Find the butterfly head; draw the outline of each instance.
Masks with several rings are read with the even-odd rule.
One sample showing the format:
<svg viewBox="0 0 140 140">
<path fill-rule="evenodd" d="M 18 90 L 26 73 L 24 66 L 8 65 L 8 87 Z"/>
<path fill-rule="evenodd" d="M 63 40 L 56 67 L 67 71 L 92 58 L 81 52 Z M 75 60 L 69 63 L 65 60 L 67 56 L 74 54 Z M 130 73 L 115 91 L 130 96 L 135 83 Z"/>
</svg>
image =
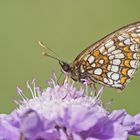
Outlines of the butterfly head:
<svg viewBox="0 0 140 140">
<path fill-rule="evenodd" d="M 59 63 L 61 67 L 64 72 L 69 73 L 71 72 L 71 68 L 70 64 L 67 63 L 63 61 L 59 61 Z"/>
<path fill-rule="evenodd" d="M 63 61 L 59 61 L 59 63 L 63 71 L 64 72 L 68 74 L 74 81 L 78 81 L 80 77 L 79 78 L 79 74 L 77 70 L 75 69 L 74 68 L 72 65 L 67 63 Z"/>
</svg>

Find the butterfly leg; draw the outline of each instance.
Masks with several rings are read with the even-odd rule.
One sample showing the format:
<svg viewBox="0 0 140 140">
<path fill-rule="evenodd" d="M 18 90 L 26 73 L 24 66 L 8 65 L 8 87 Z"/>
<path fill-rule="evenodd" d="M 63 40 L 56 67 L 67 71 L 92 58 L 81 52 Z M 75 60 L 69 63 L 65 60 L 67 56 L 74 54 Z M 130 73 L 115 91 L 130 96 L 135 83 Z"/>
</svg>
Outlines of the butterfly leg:
<svg viewBox="0 0 140 140">
<path fill-rule="evenodd" d="M 102 100 L 100 99 L 104 91 L 105 86 L 101 86 L 97 93 L 97 95 L 95 97 L 97 102 L 100 106 L 104 106 Z"/>
<path fill-rule="evenodd" d="M 97 96 L 98 91 L 95 83 L 94 82 L 92 83 L 95 93 L 94 95 Z"/>
<path fill-rule="evenodd" d="M 102 95 L 104 91 L 105 86 L 101 86 L 97 93 L 96 98 L 99 99 L 100 99 L 100 98 Z"/>
<path fill-rule="evenodd" d="M 69 78 L 67 74 L 64 74 L 64 79 L 63 84 L 67 83 Z"/>
</svg>

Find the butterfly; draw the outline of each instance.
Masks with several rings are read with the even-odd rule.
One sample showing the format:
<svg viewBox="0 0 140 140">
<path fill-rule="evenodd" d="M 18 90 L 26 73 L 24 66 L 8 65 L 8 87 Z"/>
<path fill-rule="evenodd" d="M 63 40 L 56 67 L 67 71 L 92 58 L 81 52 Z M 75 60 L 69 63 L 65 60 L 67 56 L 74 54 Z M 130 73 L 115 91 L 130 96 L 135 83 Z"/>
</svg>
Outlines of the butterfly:
<svg viewBox="0 0 140 140">
<path fill-rule="evenodd" d="M 130 24 L 119 29 L 113 32 L 91 45 L 80 53 L 71 64 L 67 63 L 56 58 L 59 62 L 60 66 L 61 66 L 63 71 L 69 75 L 74 81 L 78 81 L 83 82 L 83 79 L 89 81 L 91 82 L 89 83 L 97 83 L 108 87 L 120 89 L 124 89 L 129 81 L 131 80 L 139 65 L 140 59 L 140 22 L 137 22 Z"/>
</svg>

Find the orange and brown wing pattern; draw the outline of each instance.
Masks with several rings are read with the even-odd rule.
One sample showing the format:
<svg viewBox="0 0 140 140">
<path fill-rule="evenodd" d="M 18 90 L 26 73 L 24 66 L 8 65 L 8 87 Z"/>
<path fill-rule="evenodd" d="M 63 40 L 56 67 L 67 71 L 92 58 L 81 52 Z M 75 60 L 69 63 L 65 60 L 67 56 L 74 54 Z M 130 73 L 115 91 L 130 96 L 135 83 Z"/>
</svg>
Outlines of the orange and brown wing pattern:
<svg viewBox="0 0 140 140">
<path fill-rule="evenodd" d="M 110 34 L 104 38 L 89 47 L 79 54 L 73 63 L 73 67 L 81 69 L 80 70 L 81 75 L 83 73 L 87 75 L 89 79 L 90 79 L 94 82 L 98 83 L 115 88 L 123 89 L 126 85 L 127 83 L 133 76 L 138 67 L 140 59 L 140 22 L 137 22 L 124 27 Z"/>
</svg>

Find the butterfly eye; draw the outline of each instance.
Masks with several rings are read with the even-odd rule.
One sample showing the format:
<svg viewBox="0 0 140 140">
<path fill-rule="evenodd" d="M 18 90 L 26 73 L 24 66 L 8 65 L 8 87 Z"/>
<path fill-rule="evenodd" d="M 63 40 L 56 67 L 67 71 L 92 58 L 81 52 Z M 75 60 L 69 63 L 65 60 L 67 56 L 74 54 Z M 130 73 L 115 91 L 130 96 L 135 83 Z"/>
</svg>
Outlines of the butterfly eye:
<svg viewBox="0 0 140 140">
<path fill-rule="evenodd" d="M 71 69 L 70 65 L 65 62 L 61 61 L 59 61 L 59 63 L 64 71 L 66 72 L 70 72 L 71 70 Z"/>
</svg>

